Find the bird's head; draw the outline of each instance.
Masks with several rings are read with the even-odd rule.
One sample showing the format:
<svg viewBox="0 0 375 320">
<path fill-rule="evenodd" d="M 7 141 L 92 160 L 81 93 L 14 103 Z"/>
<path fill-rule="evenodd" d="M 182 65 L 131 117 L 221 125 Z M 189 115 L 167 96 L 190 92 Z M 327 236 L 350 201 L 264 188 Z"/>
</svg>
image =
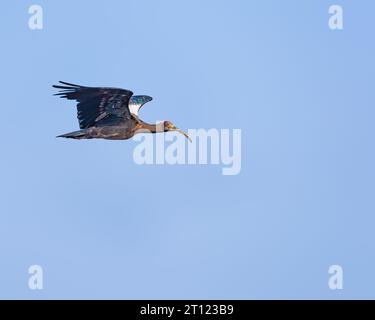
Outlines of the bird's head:
<svg viewBox="0 0 375 320">
<path fill-rule="evenodd" d="M 164 132 L 172 131 L 176 131 L 180 133 L 186 137 L 190 142 L 192 142 L 191 138 L 188 136 L 189 135 L 174 125 L 172 122 L 168 121 L 165 121 L 163 122 Z"/>
</svg>

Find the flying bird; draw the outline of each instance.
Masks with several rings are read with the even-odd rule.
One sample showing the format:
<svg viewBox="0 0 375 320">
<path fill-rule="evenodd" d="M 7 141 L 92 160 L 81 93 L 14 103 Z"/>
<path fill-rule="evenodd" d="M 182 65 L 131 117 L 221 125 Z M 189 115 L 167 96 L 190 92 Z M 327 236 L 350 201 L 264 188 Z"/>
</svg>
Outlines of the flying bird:
<svg viewBox="0 0 375 320">
<path fill-rule="evenodd" d="M 152 133 L 172 131 L 176 131 L 182 134 L 191 141 L 188 135 L 169 121 L 165 121 L 155 124 L 150 124 L 143 121 L 139 118 L 138 113 L 144 104 L 152 100 L 152 97 L 144 95 L 133 96 L 133 92 L 125 89 L 101 87 L 87 87 L 59 81 L 60 85 L 52 85 L 61 91 L 55 95 L 71 100 L 78 101 L 77 108 L 77 115 L 79 122 L 80 130 L 60 135 L 58 137 L 77 139 L 90 139 L 97 138 L 112 140 L 124 140 L 133 137 L 135 134 L 147 132 Z"/>
</svg>

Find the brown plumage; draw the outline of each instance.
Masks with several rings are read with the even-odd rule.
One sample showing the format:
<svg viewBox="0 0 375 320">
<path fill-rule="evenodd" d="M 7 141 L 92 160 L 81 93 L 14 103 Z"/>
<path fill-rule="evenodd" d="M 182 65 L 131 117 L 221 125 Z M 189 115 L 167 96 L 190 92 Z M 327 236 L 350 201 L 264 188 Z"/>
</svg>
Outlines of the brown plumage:
<svg viewBox="0 0 375 320">
<path fill-rule="evenodd" d="M 60 89 L 60 93 L 54 94 L 64 98 L 77 101 L 77 114 L 81 130 L 59 135 L 58 137 L 77 139 L 92 139 L 97 138 L 113 140 L 123 140 L 128 139 L 141 132 L 158 133 L 156 132 L 178 131 L 190 140 L 187 134 L 178 128 L 169 121 L 163 121 L 157 124 L 150 124 L 139 119 L 138 114 L 139 109 L 146 103 L 153 99 L 148 96 L 133 96 L 133 92 L 124 89 L 100 87 L 88 87 L 76 85 L 60 81 L 61 85 L 53 85 L 54 88 Z"/>
</svg>

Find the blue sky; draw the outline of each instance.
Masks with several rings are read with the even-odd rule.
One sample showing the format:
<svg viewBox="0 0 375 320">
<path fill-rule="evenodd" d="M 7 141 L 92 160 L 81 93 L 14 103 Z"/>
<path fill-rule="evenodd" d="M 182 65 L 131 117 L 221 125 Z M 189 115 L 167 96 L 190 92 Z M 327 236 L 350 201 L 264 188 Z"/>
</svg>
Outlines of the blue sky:
<svg viewBox="0 0 375 320">
<path fill-rule="evenodd" d="M 2 39 L 0 76 L 2 112 L 0 174 L 0 297 L 28 299 L 83 298 L 126 299 L 205 299 L 310 298 L 314 299 L 375 298 L 374 171 L 374 42 L 374 1 L 277 0 L 255 1 L 166 1 L 42 1 L 7 1 L 2 4 L 0 34 Z M 51 85 L 60 80 L 92 86 L 114 86 L 153 96 L 154 100 L 142 110 L 141 117 L 150 122 L 165 119 L 171 120 L 181 128 L 238 128 L 242 130 L 242 170 L 238 176 L 222 176 L 220 167 L 207 165 L 165 165 L 137 166 L 132 159 L 135 141 L 77 141 L 56 139 L 55 135 L 78 129 L 74 103 L 53 98 Z M 344 7 L 344 31 L 333 31 L 328 28 L 328 9 L 333 3 Z M 37 3 L 44 8 L 44 29 L 33 31 L 28 28 L 28 7 Z M 333 291 L 328 288 L 328 267 L 337 263 L 344 269 L 344 289 Z M 44 289 L 33 291 L 27 287 L 29 265 L 42 265 L 44 273 Z"/>
</svg>

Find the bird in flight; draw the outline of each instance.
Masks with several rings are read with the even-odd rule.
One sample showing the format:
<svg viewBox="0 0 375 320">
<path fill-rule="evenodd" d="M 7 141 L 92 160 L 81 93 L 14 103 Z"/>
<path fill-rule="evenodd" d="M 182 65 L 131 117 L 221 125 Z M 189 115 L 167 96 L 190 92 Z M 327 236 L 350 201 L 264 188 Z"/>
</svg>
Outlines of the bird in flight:
<svg viewBox="0 0 375 320">
<path fill-rule="evenodd" d="M 97 138 L 112 140 L 123 140 L 128 139 L 139 133 L 143 133 L 147 132 L 152 133 L 172 131 L 176 131 L 182 134 L 191 141 L 188 135 L 169 121 L 165 121 L 155 124 L 150 124 L 143 121 L 138 117 L 138 113 L 144 104 L 152 100 L 152 97 L 144 95 L 133 96 L 133 92 L 125 89 L 101 87 L 89 87 L 72 84 L 60 81 L 60 85 L 52 86 L 60 90 L 56 95 L 69 100 L 74 100 L 78 102 L 77 107 L 77 114 L 79 122 L 80 130 L 60 135 L 58 137 L 77 139 L 90 139 Z"/>
</svg>

